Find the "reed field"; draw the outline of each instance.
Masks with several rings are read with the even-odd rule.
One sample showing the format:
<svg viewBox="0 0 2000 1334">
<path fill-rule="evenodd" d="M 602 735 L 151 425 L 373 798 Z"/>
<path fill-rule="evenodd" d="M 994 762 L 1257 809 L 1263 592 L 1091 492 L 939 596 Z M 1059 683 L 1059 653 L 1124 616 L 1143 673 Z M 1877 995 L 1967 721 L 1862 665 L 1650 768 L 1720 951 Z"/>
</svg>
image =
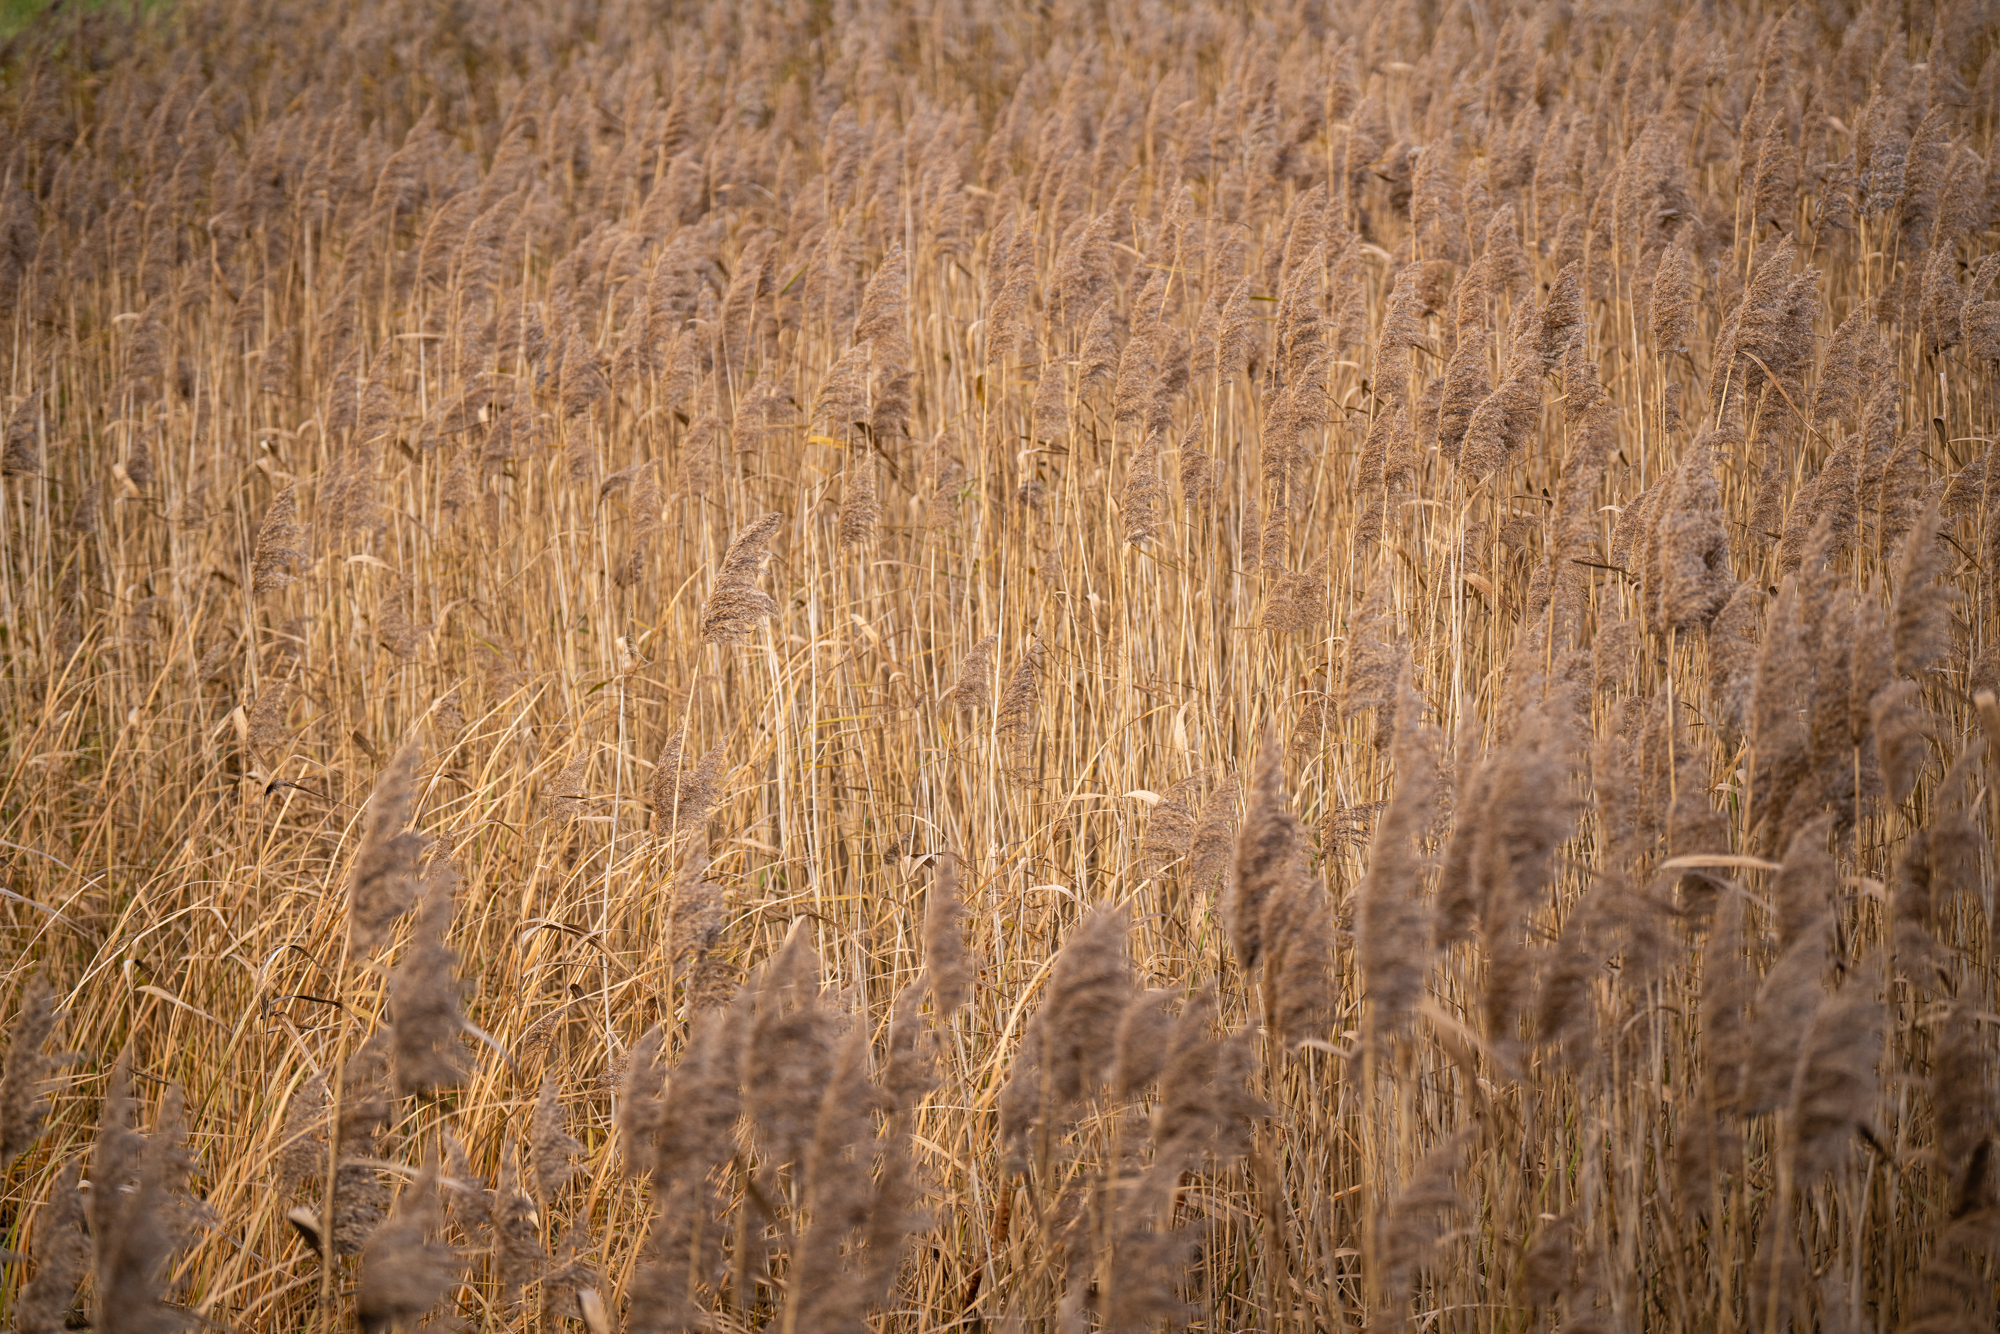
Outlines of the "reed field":
<svg viewBox="0 0 2000 1334">
<path fill-rule="evenodd" d="M 1974 0 L 1669 5 L 1461 0 L 511 0 L 176 0 L 45 9 L 0 44 L 0 1324 L 22 1334 L 196 1330 L 1116 1334 L 1985 1332 L 2000 1318 L 2000 917 L 1992 840 L 2000 830 L 2000 8 Z"/>
</svg>

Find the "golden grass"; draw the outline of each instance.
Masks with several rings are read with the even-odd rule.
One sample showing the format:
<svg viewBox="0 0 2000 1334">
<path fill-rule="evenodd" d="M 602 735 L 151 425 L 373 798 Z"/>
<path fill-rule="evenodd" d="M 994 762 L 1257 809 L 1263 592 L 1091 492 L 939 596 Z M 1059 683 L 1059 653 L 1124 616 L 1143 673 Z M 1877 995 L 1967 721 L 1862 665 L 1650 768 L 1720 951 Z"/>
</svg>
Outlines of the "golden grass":
<svg viewBox="0 0 2000 1334">
<path fill-rule="evenodd" d="M 146 11 L 51 10 L 0 55 L 0 635 L 0 905 L 9 1001 L 44 976 L 63 1006 L 53 1075 L 17 1044 L 1 1099 L 8 1267 L 0 1295 L 23 1330 L 51 1317 L 23 1282 L 63 1263 L 68 1171 L 90 1176 L 97 1269 L 79 1299 L 101 1330 L 162 1328 L 147 1287 L 221 1328 L 302 1330 L 450 1318 L 478 1329 L 1128 1330 L 1991 1329 L 1995 1291 L 1993 856 L 1995 401 L 2000 24 L 1979 4 L 1593 10 L 1554 7 L 321 5 L 190 2 Z M 286 1215 L 325 1216 L 329 1106 L 392 1215 L 359 1256 L 324 1265 Z M 174 1099 L 183 1099 L 193 1198 L 163 1273 L 105 1194 L 172 1195 Z M 123 1055 L 147 1145 L 119 1136 L 112 1070 Z M 407 746 L 414 849 L 382 777 Z"/>
</svg>

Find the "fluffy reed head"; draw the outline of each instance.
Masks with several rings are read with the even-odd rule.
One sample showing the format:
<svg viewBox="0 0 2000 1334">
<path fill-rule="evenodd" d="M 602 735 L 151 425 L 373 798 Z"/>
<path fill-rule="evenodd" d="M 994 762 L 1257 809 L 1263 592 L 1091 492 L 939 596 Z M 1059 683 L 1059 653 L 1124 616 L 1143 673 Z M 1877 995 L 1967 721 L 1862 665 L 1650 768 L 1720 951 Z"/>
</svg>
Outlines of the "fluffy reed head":
<svg viewBox="0 0 2000 1334">
<path fill-rule="evenodd" d="M 131 1095 L 132 1063 L 129 1051 L 121 1055 L 113 1071 L 90 1163 L 91 1191 L 87 1214 L 94 1258 L 95 1327 L 116 1334 L 161 1334 L 181 1327 L 181 1318 L 163 1302 L 167 1263 L 185 1235 L 190 1219 L 184 1186 L 193 1164 L 186 1151 L 182 1101 L 178 1089 L 170 1087 L 158 1110 L 152 1136 L 142 1135 L 133 1124 L 138 1110 Z"/>
<path fill-rule="evenodd" d="M 1237 836 L 1234 874 L 1222 905 L 1237 961 L 1246 974 L 1257 967 L 1266 949 L 1261 926 L 1267 899 L 1280 892 L 1298 854 L 1302 835 L 1297 819 L 1287 810 L 1282 771 L 1283 750 L 1268 727 L 1259 748 L 1243 822 Z"/>
<path fill-rule="evenodd" d="M 1036 1021 L 1041 1034 L 1040 1059 L 1056 1098 L 1065 1106 L 1088 1098 L 1112 1076 L 1119 1022 L 1129 1000 L 1132 984 L 1128 947 L 1130 916 L 1121 909 L 1101 908 L 1091 911 L 1068 937 L 1053 964 L 1046 999 Z"/>
<path fill-rule="evenodd" d="M 451 1249 L 436 1237 L 442 1219 L 438 1195 L 438 1165 L 434 1156 L 426 1162 L 420 1175 L 399 1194 L 391 1217 L 371 1235 L 362 1253 L 355 1303 L 356 1318 L 364 1334 L 390 1330 L 402 1322 L 424 1317 L 445 1295 L 451 1281 Z"/>
<path fill-rule="evenodd" d="M 415 933 L 408 948 L 390 973 L 388 993 L 394 1076 L 403 1097 L 458 1085 L 465 1076 L 467 1064 L 462 1037 L 466 1022 L 461 1009 L 460 987 L 455 971 L 459 958 L 445 941 L 452 922 L 457 876 L 449 861 L 439 860 L 427 876 Z"/>
<path fill-rule="evenodd" d="M 777 603 L 754 583 L 770 553 L 767 547 L 785 519 L 781 513 L 771 512 L 760 516 L 743 527 L 733 537 L 718 568 L 715 583 L 703 605 L 700 618 L 700 632 L 702 643 L 732 644 L 747 642 L 758 623 L 768 620 L 778 613 Z"/>
<path fill-rule="evenodd" d="M 976 977 L 964 935 L 964 909 L 959 894 L 959 881 L 956 856 L 946 851 L 937 858 L 935 875 L 926 896 L 923 930 L 924 960 L 928 984 L 938 1015 L 948 1015 L 960 1009 L 971 998 Z"/>
<path fill-rule="evenodd" d="M 956 711 L 971 711 L 990 707 L 993 700 L 994 653 L 998 642 L 998 635 L 989 635 L 976 642 L 963 661 L 953 685 L 939 696 L 939 703 Z"/>
<path fill-rule="evenodd" d="M 357 943 L 369 949 L 386 943 L 392 924 L 415 903 L 418 892 L 417 860 L 426 843 L 422 836 L 404 827 L 409 822 L 415 798 L 414 788 L 420 753 L 415 740 L 401 747 L 379 778 L 364 810 L 361 840 L 350 875 L 350 928 Z"/>
<path fill-rule="evenodd" d="M 59 1020 L 53 990 L 45 978 L 37 975 L 26 985 L 12 1026 L 4 1066 L 0 1066 L 0 1172 L 6 1169 L 38 1140 L 51 1107 L 42 1087 L 58 1060 L 43 1051 Z"/>
</svg>

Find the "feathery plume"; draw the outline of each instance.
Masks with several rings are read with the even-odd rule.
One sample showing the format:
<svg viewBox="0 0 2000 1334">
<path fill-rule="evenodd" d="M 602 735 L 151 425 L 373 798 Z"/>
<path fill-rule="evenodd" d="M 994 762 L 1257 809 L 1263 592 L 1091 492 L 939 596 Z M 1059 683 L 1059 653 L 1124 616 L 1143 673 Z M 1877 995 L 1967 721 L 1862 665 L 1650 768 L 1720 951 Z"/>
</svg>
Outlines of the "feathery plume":
<svg viewBox="0 0 2000 1334">
<path fill-rule="evenodd" d="M 273 501 L 259 529 L 251 563 L 252 593 L 258 595 L 279 590 L 296 581 L 297 577 L 289 568 L 305 562 L 307 554 L 302 548 L 305 533 L 298 521 L 296 487 L 288 485 Z"/>
<path fill-rule="evenodd" d="M 1688 449 L 1678 466 L 1656 529 L 1663 577 L 1658 597 L 1659 613 L 1665 624 L 1686 629 L 1706 629 L 1729 598 L 1736 583 L 1729 569 L 1728 532 L 1713 464 L 1719 450 L 1733 441 L 1721 432 L 1707 432 Z"/>
<path fill-rule="evenodd" d="M 4 430 L 0 430 L 0 476 L 39 476 L 42 470 L 42 452 L 40 444 L 42 392 L 38 390 L 27 397 L 6 418 Z"/>
<path fill-rule="evenodd" d="M 438 1197 L 438 1165 L 434 1152 L 426 1161 L 421 1174 L 398 1197 L 392 1216 L 371 1236 L 363 1249 L 355 1302 L 356 1317 L 364 1334 L 378 1334 L 404 1321 L 422 1317 L 443 1299 L 451 1283 L 449 1247 L 434 1237 L 442 1222 Z"/>
<path fill-rule="evenodd" d="M 739 992 L 739 999 L 727 1007 L 711 1008 L 698 1014 L 692 1023 L 690 1039 L 666 1093 L 655 1135 L 656 1170 L 660 1177 L 685 1187 L 700 1183 L 735 1151 L 735 1128 L 743 1109 L 741 1048 L 748 1035 L 753 996 Z"/>
<path fill-rule="evenodd" d="M 466 1058 L 460 1036 L 465 1027 L 455 969 L 459 958 L 444 939 L 451 925 L 457 876 L 449 861 L 437 861 L 427 878 L 414 937 L 388 979 L 389 1009 L 393 1024 L 393 1064 L 398 1091 L 405 1097 L 459 1084 L 465 1076 Z"/>
<path fill-rule="evenodd" d="M 80 1184 L 80 1163 L 71 1160 L 58 1173 L 46 1201 L 34 1222 L 34 1273 L 20 1289 L 13 1304 L 14 1334 L 64 1334 L 91 1261 L 91 1241 L 85 1227 L 86 1212 Z"/>
<path fill-rule="evenodd" d="M 1175 998 L 1171 991 L 1149 990 L 1135 995 L 1118 1022 L 1111 1084 L 1113 1095 L 1119 1098 L 1135 1097 L 1157 1078 L 1164 1067 L 1174 1025 L 1168 1006 Z"/>
<path fill-rule="evenodd" d="M 939 1084 L 936 1036 L 919 1009 L 927 986 L 925 978 L 907 984 L 892 1003 L 882 1081 L 891 1111 L 906 1119 Z"/>
<path fill-rule="evenodd" d="M 626 1175 L 637 1176 L 658 1170 L 658 1137 L 664 1122 L 664 1071 L 659 1061 L 666 1039 L 664 1028 L 656 1023 L 640 1037 L 628 1054 L 619 1089 L 616 1123 Z"/>
<path fill-rule="evenodd" d="M 1118 505 L 1123 526 L 1124 540 L 1131 545 L 1142 545 L 1155 534 L 1160 524 L 1160 504 L 1163 494 L 1160 478 L 1161 439 L 1158 434 L 1149 430 L 1144 442 L 1132 459 Z"/>
<path fill-rule="evenodd" d="M 1951 652 L 1951 610 L 1958 593 L 1945 579 L 1950 569 L 1948 550 L 1941 536 L 1940 499 L 1933 499 L 1910 531 L 1897 562 L 1896 594 L 1893 602 L 1891 620 L 1896 672 L 1917 679 Z"/>
<path fill-rule="evenodd" d="M 702 608 L 699 624 L 702 643 L 731 644 L 747 642 L 758 622 L 776 618 L 779 605 L 753 583 L 770 554 L 768 547 L 784 516 L 771 511 L 750 522 L 733 537 L 718 570 L 716 582 Z"/>
<path fill-rule="evenodd" d="M 838 543 L 843 550 L 866 545 L 873 541 L 880 512 L 873 459 L 863 457 L 851 462 L 843 473 L 845 481 L 838 518 Z"/>
<path fill-rule="evenodd" d="M 1267 988 L 1269 996 L 1269 1023 L 1285 1041 L 1294 1043 L 1329 1031 L 1336 1012 L 1333 976 L 1335 950 L 1332 901 L 1324 886 L 1296 864 L 1280 894 L 1267 903 L 1261 934 L 1267 945 Z"/>
<path fill-rule="evenodd" d="M 289 1099 L 278 1154 L 279 1177 L 283 1186 L 290 1189 L 324 1180 L 326 1168 L 325 1126 L 328 1109 L 328 1090 L 323 1076 L 316 1074 L 306 1079 Z"/>
<path fill-rule="evenodd" d="M 1240 784 L 1235 775 L 1224 778 L 1205 800 L 1195 821 L 1188 854 L 1188 884 L 1196 894 L 1213 897 L 1221 893 L 1231 867 L 1236 835 L 1236 805 Z"/>
<path fill-rule="evenodd" d="M 107 1093 L 90 1164 L 91 1195 L 87 1211 L 94 1255 L 95 1328 L 110 1334 L 161 1334 L 184 1327 L 182 1317 L 162 1302 L 165 1269 L 187 1221 L 187 1203 L 181 1191 L 193 1164 L 186 1154 L 180 1090 L 170 1086 L 158 1112 L 153 1135 L 145 1137 L 132 1126 L 136 1110 L 131 1097 L 131 1060 L 129 1051 L 120 1055 Z"/>
<path fill-rule="evenodd" d="M 936 1011 L 941 1017 L 955 1012 L 971 998 L 975 977 L 965 940 L 956 856 L 948 851 L 939 855 L 935 875 L 927 893 L 923 931 L 925 969 Z"/>
<path fill-rule="evenodd" d="M 1204 771 L 1196 770 L 1172 786 L 1152 809 L 1139 849 L 1141 861 L 1154 868 L 1189 854 L 1197 820 L 1195 803 L 1205 776 Z"/>
<path fill-rule="evenodd" d="M 1041 1063 L 1059 1105 L 1067 1108 L 1088 1098 L 1113 1075 L 1118 1025 L 1134 989 L 1128 955 L 1129 915 L 1123 908 L 1098 908 L 1089 913 L 1068 937 L 1056 957 L 1048 985 L 1047 997 L 1035 1023 L 1042 1033 Z"/>
<path fill-rule="evenodd" d="M 555 1074 L 545 1074 L 531 1119 L 529 1137 L 529 1158 L 537 1194 L 545 1207 L 553 1203 L 558 1192 L 576 1171 L 572 1159 L 584 1147 L 564 1129 L 558 1097 L 559 1092 Z"/>
<path fill-rule="evenodd" d="M 828 370 L 812 400 L 810 415 L 816 429 L 830 437 L 843 438 L 850 432 L 852 424 L 867 420 L 867 395 L 873 350 L 871 345 L 860 344 L 850 348 Z"/>
<path fill-rule="evenodd" d="M 1014 774 L 1025 778 L 1032 774 L 1042 675 L 1046 652 L 1041 639 L 1034 635 L 1001 693 L 996 716 L 996 735 L 1008 755 Z"/>
<path fill-rule="evenodd" d="M 58 1021 L 54 995 L 45 977 L 37 976 L 26 986 L 11 1032 L 4 1067 L 0 1067 L 0 1173 L 37 1141 L 51 1106 L 41 1087 L 59 1061 L 42 1051 Z"/>
<path fill-rule="evenodd" d="M 1117 373 L 1120 357 L 1116 336 L 1115 318 L 1111 302 L 1107 300 L 1099 305 L 1086 327 L 1078 357 L 1079 372 L 1077 390 L 1079 396 L 1112 383 Z"/>
<path fill-rule="evenodd" d="M 882 262 L 870 279 L 864 291 L 851 340 L 854 345 L 871 345 L 879 365 L 901 365 L 909 358 L 908 340 L 904 330 L 908 262 L 902 244 L 892 242 Z"/>
<path fill-rule="evenodd" d="M 1476 1137 L 1476 1128 L 1466 1127 L 1446 1137 L 1424 1155 L 1386 1210 L 1381 1227 L 1383 1260 L 1386 1276 L 1383 1295 L 1401 1305 L 1418 1268 L 1430 1259 L 1445 1230 L 1444 1217 L 1462 1206 L 1462 1194 L 1455 1179 L 1463 1169 Z"/>
<path fill-rule="evenodd" d="M 833 1017 L 819 1002 L 820 970 L 818 958 L 802 930 L 796 926 L 776 956 L 766 964 L 764 974 L 755 991 L 755 1008 L 743 1077 L 746 1108 L 754 1142 L 763 1160 L 762 1174 L 772 1181 L 787 1164 L 802 1169 L 812 1137 L 820 1100 L 833 1071 L 835 1035 Z"/>
<path fill-rule="evenodd" d="M 957 711 L 972 711 L 989 707 L 993 700 L 994 654 L 999 636 L 989 635 L 979 640 L 963 660 L 956 682 L 939 697 L 939 704 Z"/>
<path fill-rule="evenodd" d="M 1158 1078 L 1159 1100 L 1154 1123 L 1155 1163 L 1150 1173 L 1170 1186 L 1182 1171 L 1198 1169 L 1206 1155 L 1225 1162 L 1242 1156 L 1251 1149 L 1250 1122 L 1272 1111 L 1250 1092 L 1247 1081 L 1249 1050 L 1243 1033 L 1218 1042 L 1210 1035 L 1218 1014 L 1212 985 L 1191 995 L 1174 1022 Z"/>
<path fill-rule="evenodd" d="M 1255 969 L 1267 949 L 1260 929 L 1267 898 L 1281 889 L 1299 851 L 1301 832 L 1296 818 L 1286 809 L 1282 769 L 1283 751 L 1268 726 L 1260 744 L 1242 826 L 1238 832 L 1234 875 L 1223 901 L 1223 914 L 1239 966 L 1247 975 Z"/>
<path fill-rule="evenodd" d="M 655 764 L 649 794 L 653 808 L 652 829 L 655 837 L 665 840 L 682 833 L 702 831 L 721 799 L 720 780 L 726 742 L 719 742 L 701 755 L 692 767 L 682 767 L 685 741 L 685 731 L 677 731 L 670 736 Z"/>
<path fill-rule="evenodd" d="M 522 1287 L 538 1278 L 547 1266 L 548 1257 L 539 1236 L 539 1220 L 534 1201 L 521 1187 L 513 1146 L 503 1148 L 499 1180 L 489 1202 L 489 1216 L 496 1252 L 496 1270 L 504 1301 L 513 1302 Z"/>
<path fill-rule="evenodd" d="M 406 828 L 414 801 L 414 783 L 419 757 L 418 745 L 413 739 L 401 748 L 382 773 L 364 811 L 361 843 L 350 876 L 350 928 L 358 944 L 369 950 L 386 942 L 390 926 L 415 903 L 418 888 L 415 864 L 426 843 L 422 836 Z"/>
<path fill-rule="evenodd" d="M 1423 718 L 1423 707 L 1411 684 L 1411 667 L 1405 662 L 1397 687 L 1395 739 L 1391 757 L 1397 786 L 1376 828 L 1359 894 L 1356 943 L 1366 991 L 1380 1032 L 1395 1032 L 1421 997 L 1428 969 L 1426 907 L 1422 894 L 1422 841 L 1433 822 L 1438 797 L 1436 756 L 1440 739 Z"/>
</svg>

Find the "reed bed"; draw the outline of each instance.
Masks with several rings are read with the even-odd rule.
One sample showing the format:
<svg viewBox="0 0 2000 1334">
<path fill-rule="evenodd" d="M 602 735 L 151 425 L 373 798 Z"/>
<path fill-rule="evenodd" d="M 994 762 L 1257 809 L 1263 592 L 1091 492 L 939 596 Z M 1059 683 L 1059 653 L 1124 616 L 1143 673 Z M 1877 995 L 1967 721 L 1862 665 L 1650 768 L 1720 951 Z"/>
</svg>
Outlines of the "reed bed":
<svg viewBox="0 0 2000 1334">
<path fill-rule="evenodd" d="M 1999 767 L 2000 11 L 1983 4 L 1131 3 L 180 0 L 46 11 L 0 47 L 0 1006 L 0 1309 L 19 1334 L 95 1330 L 1087 1331 L 1981 1331 L 1997 1318 L 1995 769 Z"/>
</svg>

